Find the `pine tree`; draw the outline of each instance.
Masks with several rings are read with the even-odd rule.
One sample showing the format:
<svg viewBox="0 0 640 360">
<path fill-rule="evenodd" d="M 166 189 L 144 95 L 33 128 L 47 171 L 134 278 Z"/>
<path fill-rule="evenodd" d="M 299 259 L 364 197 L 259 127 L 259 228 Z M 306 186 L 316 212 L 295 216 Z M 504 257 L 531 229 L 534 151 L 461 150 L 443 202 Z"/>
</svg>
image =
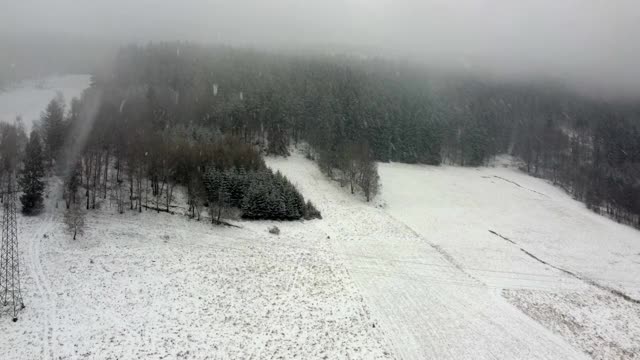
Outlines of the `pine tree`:
<svg viewBox="0 0 640 360">
<path fill-rule="evenodd" d="M 315 218 L 322 219 L 322 217 L 320 213 L 315 207 L 311 201 L 310 200 L 305 204 L 304 209 L 304 217 L 306 220 L 310 220 Z"/>
<path fill-rule="evenodd" d="M 221 173 L 220 181 L 218 189 L 217 200 L 216 204 L 217 212 L 215 215 L 215 223 L 220 223 L 220 219 L 223 213 L 230 205 L 231 198 L 230 195 L 230 190 L 232 186 L 232 176 L 228 170 L 227 172 Z M 213 222 L 213 216 L 212 219 Z"/>
<path fill-rule="evenodd" d="M 22 209 L 23 213 L 28 215 L 37 213 L 43 207 L 43 194 L 45 187 L 43 180 L 44 175 L 43 162 L 43 154 L 39 136 L 37 132 L 33 131 L 28 142 L 26 147 L 24 165 L 19 182 L 20 189 L 22 190 L 23 194 L 20 198 L 23 207 Z"/>
<path fill-rule="evenodd" d="M 41 119 L 44 132 L 44 141 L 46 145 L 47 156 L 51 164 L 57 157 L 64 144 L 64 134 L 65 130 L 64 117 L 64 108 L 60 99 L 53 99 L 48 105 L 44 113 L 42 113 Z"/>
<path fill-rule="evenodd" d="M 238 207 L 238 208 L 242 206 L 242 200 L 244 197 L 245 190 L 243 185 L 245 180 L 241 174 L 234 168 L 230 170 L 227 170 L 224 174 L 225 176 L 223 185 L 228 205 L 232 207 Z"/>
<path fill-rule="evenodd" d="M 266 197 L 267 191 L 262 181 L 258 176 L 260 174 L 255 173 L 256 177 L 251 181 L 242 205 L 243 217 L 251 219 L 256 219 L 265 218 L 269 211 Z"/>
</svg>

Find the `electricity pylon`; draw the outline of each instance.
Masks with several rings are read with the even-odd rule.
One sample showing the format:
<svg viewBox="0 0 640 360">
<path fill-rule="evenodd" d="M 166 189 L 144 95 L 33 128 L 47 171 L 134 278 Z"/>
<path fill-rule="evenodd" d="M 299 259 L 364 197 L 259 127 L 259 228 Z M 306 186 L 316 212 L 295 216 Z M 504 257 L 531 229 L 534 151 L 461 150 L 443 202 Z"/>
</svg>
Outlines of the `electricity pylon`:
<svg viewBox="0 0 640 360">
<path fill-rule="evenodd" d="M 20 283 L 20 273 L 17 229 L 16 208 L 16 189 L 14 183 L 14 175 L 11 173 L 7 176 L 6 191 L 4 195 L 2 221 L 2 238 L 0 246 L 0 302 L 5 307 L 9 306 L 13 313 L 13 322 L 18 321 L 17 312 L 25 307 L 22 297 Z"/>
</svg>

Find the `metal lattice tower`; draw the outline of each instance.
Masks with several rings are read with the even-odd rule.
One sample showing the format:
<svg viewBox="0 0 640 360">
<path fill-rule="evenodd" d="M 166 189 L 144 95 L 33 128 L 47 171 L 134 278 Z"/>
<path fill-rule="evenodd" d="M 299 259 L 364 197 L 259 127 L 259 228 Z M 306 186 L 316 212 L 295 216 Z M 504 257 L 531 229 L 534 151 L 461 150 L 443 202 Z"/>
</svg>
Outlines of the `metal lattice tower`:
<svg viewBox="0 0 640 360">
<path fill-rule="evenodd" d="M 24 305 L 21 292 L 17 228 L 16 209 L 16 191 L 14 183 L 14 174 L 7 175 L 6 191 L 4 195 L 2 221 L 2 241 L 0 245 L 0 301 L 3 307 L 9 307 L 9 311 L 13 312 L 13 322 L 17 321 L 17 315 L 18 311 L 24 308 Z"/>
</svg>

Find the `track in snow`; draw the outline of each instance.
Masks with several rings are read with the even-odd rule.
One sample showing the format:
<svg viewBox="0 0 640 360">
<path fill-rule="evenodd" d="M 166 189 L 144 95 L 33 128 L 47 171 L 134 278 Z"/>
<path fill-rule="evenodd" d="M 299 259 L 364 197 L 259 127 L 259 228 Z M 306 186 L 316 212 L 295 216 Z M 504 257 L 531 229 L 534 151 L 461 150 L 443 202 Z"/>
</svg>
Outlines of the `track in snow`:
<svg viewBox="0 0 640 360">
<path fill-rule="evenodd" d="M 430 243 L 382 210 L 360 201 L 338 189 L 337 185 L 325 180 L 315 164 L 295 154 L 288 159 L 268 159 L 268 165 L 286 174 L 318 207 L 323 215 L 322 225 L 326 233 L 330 234 L 333 245 L 342 258 L 376 318 L 380 320 L 383 330 L 395 353 L 405 359 L 504 359 L 509 358 L 530 359 L 585 358 L 583 354 L 502 299 L 497 291 L 479 281 L 464 270 L 464 265 L 457 264 L 457 260 L 438 244 Z"/>
<path fill-rule="evenodd" d="M 55 294 L 51 291 L 50 284 L 45 273 L 42 268 L 41 257 L 41 242 L 44 236 L 48 232 L 51 227 L 54 217 L 50 215 L 43 215 L 42 223 L 44 226 L 37 228 L 29 239 L 28 263 L 31 274 L 35 281 L 37 293 L 41 296 L 42 300 L 39 305 L 44 307 L 46 313 L 42 338 L 43 338 L 42 358 L 54 359 L 54 342 L 53 344 L 56 314 Z"/>
</svg>

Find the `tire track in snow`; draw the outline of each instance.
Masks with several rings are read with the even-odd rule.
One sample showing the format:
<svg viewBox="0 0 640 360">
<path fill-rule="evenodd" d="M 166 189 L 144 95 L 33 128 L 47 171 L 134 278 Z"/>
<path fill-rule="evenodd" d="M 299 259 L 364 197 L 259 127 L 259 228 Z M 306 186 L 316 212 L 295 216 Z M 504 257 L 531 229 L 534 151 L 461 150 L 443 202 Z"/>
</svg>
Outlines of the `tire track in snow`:
<svg viewBox="0 0 640 360">
<path fill-rule="evenodd" d="M 568 275 L 595 287 L 608 292 L 615 296 L 619 297 L 633 304 L 640 305 L 640 300 L 632 297 L 620 291 L 607 286 L 601 284 L 593 280 L 549 263 L 543 260 L 524 249 L 520 247 L 520 250 L 530 257 L 537 261 L 541 263 L 564 273 Z"/>
<path fill-rule="evenodd" d="M 640 300 L 632 297 L 627 294 L 623 292 L 605 285 L 603 285 L 592 279 L 578 274 L 555 265 L 549 263 L 523 248 L 519 247 L 522 252 L 531 258 L 544 265 L 548 266 L 565 274 L 578 280 L 602 290 L 606 291 L 631 303 L 635 304 L 640 305 Z M 490 229 L 489 232 L 515 245 L 517 245 L 514 241 Z"/>
<path fill-rule="evenodd" d="M 388 259 L 356 253 L 343 249 L 335 253 L 340 254 L 346 271 L 355 283 L 360 293 L 370 293 L 367 285 L 360 283 L 356 278 L 382 277 L 392 282 L 401 281 L 406 283 L 407 277 L 416 280 L 425 276 L 416 268 L 408 265 L 404 261 Z M 350 213 L 359 214 L 363 209 L 359 207 L 349 208 L 349 203 L 345 201 L 336 201 L 319 193 L 322 197 L 321 203 L 325 205 L 322 213 L 327 213 L 326 220 L 320 223 L 323 232 L 330 235 L 332 245 L 339 246 L 345 241 L 349 242 L 357 238 L 368 239 L 366 235 L 354 236 L 343 236 L 343 229 L 357 229 L 362 226 L 357 220 L 351 216 L 338 214 L 340 209 Z M 415 232 L 412 228 L 383 211 L 375 208 L 364 208 L 380 216 L 380 220 L 388 219 L 408 232 L 421 242 L 428 245 L 450 264 L 451 268 L 459 271 L 469 279 L 465 285 L 483 289 L 483 283 L 465 271 L 460 264 L 440 247 L 431 243 Z M 429 342 L 431 346 L 429 353 L 452 359 L 457 356 L 447 345 L 448 341 L 447 334 L 437 327 L 440 322 L 425 322 L 420 325 L 421 332 L 413 332 L 412 335 L 418 340 L 428 333 Z M 422 293 L 423 286 L 429 286 L 430 282 L 412 281 L 408 285 L 416 289 L 409 291 L 403 290 L 399 297 L 394 295 L 395 309 L 404 313 L 403 317 L 414 317 L 409 314 L 423 307 L 422 300 L 409 295 L 415 293 Z M 398 346 L 406 345 L 407 341 L 394 345 L 393 335 L 380 328 L 378 333 L 382 341 L 388 349 L 398 350 Z M 386 267 L 387 271 L 380 269 L 378 273 L 369 268 L 360 269 L 356 264 L 364 260 L 380 262 L 381 266 Z M 476 338 L 483 338 L 486 343 L 492 340 L 480 332 L 481 323 L 468 324 Z M 372 306 L 377 320 L 390 316 L 387 310 L 380 312 L 380 307 Z M 431 287 L 432 296 L 442 299 L 448 296 L 435 288 Z M 466 315 L 454 309 L 448 309 L 457 313 L 460 319 Z M 336 219 L 343 226 L 334 229 Z M 498 359 L 489 348 L 492 359 Z M 314 183 L 318 186 L 318 180 L 314 178 Z M 397 356 L 402 357 L 403 351 Z"/>
<path fill-rule="evenodd" d="M 495 178 L 499 179 L 512 184 L 516 186 L 525 190 L 531 191 L 531 192 L 544 196 L 545 198 L 549 198 L 549 196 L 545 194 L 532 189 L 527 188 L 522 186 L 516 182 L 502 177 L 501 176 L 493 175 L 492 177 Z M 483 178 L 491 178 L 491 177 L 483 176 Z"/>
<path fill-rule="evenodd" d="M 55 214 L 46 214 L 45 218 L 37 223 L 43 224 L 32 236 L 29 246 L 30 252 L 29 256 L 30 260 L 29 263 L 36 285 L 37 290 L 44 300 L 45 318 L 45 322 L 43 334 L 43 358 L 47 356 L 51 359 L 56 359 L 54 339 L 56 335 L 57 296 L 52 289 L 52 284 L 42 266 L 42 239 L 51 232 L 55 223 L 59 220 Z M 81 294 L 76 294 L 82 301 L 81 306 L 86 309 L 92 314 L 106 314 L 110 319 L 115 319 L 118 324 L 122 325 L 124 330 L 132 335 L 137 341 L 133 343 L 134 347 L 127 347 L 133 350 L 140 340 L 133 336 L 135 332 L 131 326 L 118 314 L 107 308 L 99 308 L 92 306 L 93 300 L 86 297 Z M 53 238 L 49 236 L 47 239 L 51 241 Z M 135 352 L 130 353 L 133 356 Z"/>
<path fill-rule="evenodd" d="M 449 263 L 454 267 L 460 271 L 475 283 L 481 286 L 487 286 L 484 282 L 467 272 L 463 266 L 450 254 L 440 246 L 429 241 L 408 225 L 402 221 L 397 219 L 389 213 L 382 212 L 387 216 L 422 241 L 427 244 L 437 252 Z"/>
<path fill-rule="evenodd" d="M 53 215 L 48 214 L 42 222 L 45 225 L 33 233 L 29 246 L 29 264 L 37 289 L 44 301 L 45 319 L 43 335 L 43 356 L 47 356 L 51 359 L 54 359 L 53 345 L 55 314 L 56 314 L 54 294 L 51 290 L 49 282 L 42 268 L 41 257 L 41 242 L 44 235 L 51 229 L 54 218 Z"/>
</svg>

